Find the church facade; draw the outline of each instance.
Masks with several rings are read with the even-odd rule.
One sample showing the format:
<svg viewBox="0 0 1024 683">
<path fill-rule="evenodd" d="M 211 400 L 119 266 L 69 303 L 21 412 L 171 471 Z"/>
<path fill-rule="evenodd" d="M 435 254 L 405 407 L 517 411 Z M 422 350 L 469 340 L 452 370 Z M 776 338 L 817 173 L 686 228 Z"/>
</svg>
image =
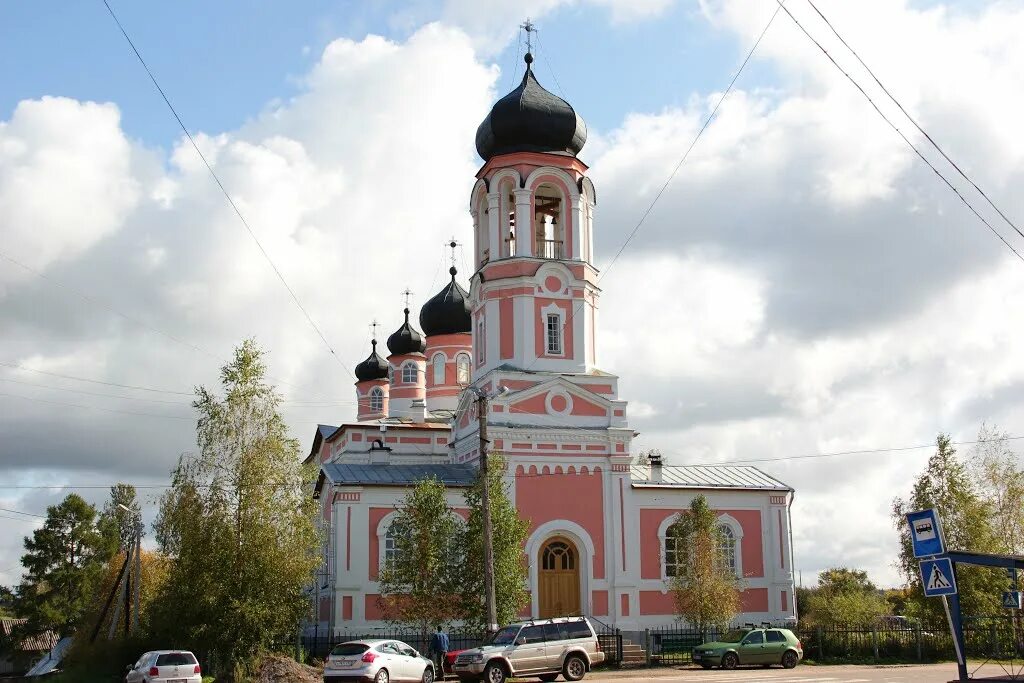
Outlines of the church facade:
<svg viewBox="0 0 1024 683">
<path fill-rule="evenodd" d="M 626 401 L 618 395 L 618 377 L 597 367 L 599 274 L 593 264 L 597 194 L 578 155 L 587 138 L 586 125 L 570 105 L 543 88 L 533 76 L 530 53 L 522 84 L 496 103 L 477 131 L 476 145 L 483 162 L 470 192 L 474 269 L 465 290 L 453 266 L 449 283 L 420 309 L 417 326 L 407 306 L 402 324 L 388 339 L 386 358 L 373 340 L 369 356 L 356 367 L 357 419 L 350 423 L 318 427 L 308 460 L 320 464 L 315 493 L 326 538 L 322 570 L 313 591 L 320 634 L 366 633 L 385 626 L 378 603 L 379 568 L 396 551 L 390 529 L 398 503 L 415 483 L 432 475 L 447 484 L 452 509 L 464 508 L 463 491 L 474 479 L 480 454 L 480 422 L 485 419 L 491 451 L 501 453 L 508 464 L 506 475 L 513 503 L 530 528 L 524 550 L 530 598 L 522 613 L 526 617 L 584 614 L 629 632 L 676 621 L 669 581 L 682 557 L 668 531 L 676 514 L 702 494 L 716 511 L 729 565 L 743 581 L 741 621 L 795 621 L 793 554 L 790 517 L 793 489 L 751 466 L 666 466 L 660 460 L 637 466 Z M 477 406 L 488 406 L 481 421 Z"/>
</svg>

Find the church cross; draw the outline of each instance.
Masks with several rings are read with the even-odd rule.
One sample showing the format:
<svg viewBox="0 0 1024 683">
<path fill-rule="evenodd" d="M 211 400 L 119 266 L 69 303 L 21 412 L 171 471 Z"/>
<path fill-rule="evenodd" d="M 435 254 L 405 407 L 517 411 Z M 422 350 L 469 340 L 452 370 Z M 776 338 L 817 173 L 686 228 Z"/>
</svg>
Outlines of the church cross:
<svg viewBox="0 0 1024 683">
<path fill-rule="evenodd" d="M 527 50 L 528 53 L 532 53 L 532 38 L 531 34 L 538 32 L 535 26 L 527 16 L 526 21 L 519 27 L 526 32 Z"/>
<path fill-rule="evenodd" d="M 451 249 L 451 256 L 450 256 L 452 267 L 456 266 L 456 247 L 460 246 L 453 235 L 448 245 Z"/>
<path fill-rule="evenodd" d="M 408 308 L 410 304 L 410 299 L 413 294 L 413 292 L 407 288 L 402 293 L 405 300 L 405 307 Z"/>
</svg>

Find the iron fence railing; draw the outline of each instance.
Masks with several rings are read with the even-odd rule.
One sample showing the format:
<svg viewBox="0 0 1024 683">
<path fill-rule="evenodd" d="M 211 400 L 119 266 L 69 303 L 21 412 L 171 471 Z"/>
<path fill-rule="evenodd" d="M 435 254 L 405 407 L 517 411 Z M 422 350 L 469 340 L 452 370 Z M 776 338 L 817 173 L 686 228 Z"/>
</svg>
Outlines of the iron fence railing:
<svg viewBox="0 0 1024 683">
<path fill-rule="evenodd" d="M 956 654 L 947 622 L 898 627 L 884 626 L 817 626 L 801 624 L 788 626 L 801 641 L 805 658 L 821 661 L 887 661 L 922 662 L 953 659 Z M 1011 616 L 967 618 L 964 623 L 965 650 L 969 657 L 986 658 L 1024 658 L 1024 628 Z M 702 631 L 678 624 L 645 630 L 645 642 L 652 664 L 690 664 L 693 648 L 702 643 L 720 639 L 723 632 L 716 629 Z"/>
<path fill-rule="evenodd" d="M 342 642 L 376 639 L 391 639 L 403 642 L 412 647 L 425 656 L 429 655 L 431 632 L 424 637 L 419 631 L 414 632 L 399 630 L 381 630 L 368 633 L 355 633 L 332 636 L 302 636 L 301 645 L 307 661 L 315 659 L 324 660 L 334 646 Z M 480 646 L 484 641 L 483 635 L 468 633 L 449 633 L 449 651 L 454 651 L 474 648 Z"/>
</svg>

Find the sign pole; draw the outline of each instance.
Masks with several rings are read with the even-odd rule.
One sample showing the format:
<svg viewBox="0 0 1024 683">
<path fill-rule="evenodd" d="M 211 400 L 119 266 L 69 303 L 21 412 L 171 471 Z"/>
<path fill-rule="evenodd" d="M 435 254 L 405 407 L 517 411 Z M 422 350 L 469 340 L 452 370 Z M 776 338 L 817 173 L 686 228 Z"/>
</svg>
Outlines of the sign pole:
<svg viewBox="0 0 1024 683">
<path fill-rule="evenodd" d="M 965 682 L 969 680 L 964 650 L 963 631 L 959 600 L 959 596 L 956 592 L 948 596 L 941 596 L 952 636 L 957 659 L 958 681 Z M 950 607 L 950 601 L 954 602 L 952 607 Z"/>
</svg>

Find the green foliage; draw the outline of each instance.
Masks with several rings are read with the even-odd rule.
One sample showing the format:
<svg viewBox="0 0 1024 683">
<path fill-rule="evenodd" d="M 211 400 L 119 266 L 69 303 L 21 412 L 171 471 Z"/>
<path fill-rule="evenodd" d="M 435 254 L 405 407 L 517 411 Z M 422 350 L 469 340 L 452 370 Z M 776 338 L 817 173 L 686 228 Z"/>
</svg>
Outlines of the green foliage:
<svg viewBox="0 0 1024 683">
<path fill-rule="evenodd" d="M 958 456 L 947 435 L 941 434 L 936 439 L 936 450 L 915 482 L 908 499 L 895 498 L 892 508 L 892 520 L 900 535 L 900 550 L 897 565 L 912 591 L 907 613 L 917 618 L 945 618 L 941 601 L 923 597 L 917 561 L 913 556 L 910 534 L 904 515 L 908 512 L 930 508 L 938 510 L 948 549 L 975 552 L 989 552 L 1000 547 L 999 537 L 993 525 L 993 507 L 978 489 L 974 479 Z M 1001 613 L 1000 601 L 1005 579 L 1002 572 L 983 567 L 958 566 L 957 581 L 962 610 L 965 617 Z"/>
<path fill-rule="evenodd" d="M 16 593 L 9 587 L 0 585 L 0 617 L 4 617 L 13 618 L 17 616 L 15 605 Z"/>
<path fill-rule="evenodd" d="M 1018 555 L 1024 554 L 1024 464 L 1021 459 L 1008 445 L 1008 434 L 983 424 L 978 435 L 978 443 L 972 451 L 969 461 L 975 484 L 992 510 L 992 521 L 1000 552 Z"/>
<path fill-rule="evenodd" d="M 698 496 L 692 500 L 689 511 L 680 511 L 668 534 L 675 539 L 679 570 L 668 579 L 669 588 L 673 591 L 677 612 L 681 618 L 701 631 L 727 626 L 741 610 L 740 581 L 727 563 L 715 513 L 709 506 L 704 496 Z"/>
<path fill-rule="evenodd" d="M 302 467 L 298 441 L 290 437 L 278 410 L 280 398 L 266 382 L 262 353 L 250 339 L 237 348 L 233 359 L 221 369 L 223 400 L 204 388 L 199 388 L 194 406 L 200 412 L 197 427 L 198 454 L 182 456 L 172 476 L 173 487 L 162 497 L 156 537 L 163 551 L 171 556 L 170 568 L 147 619 L 150 633 L 162 641 L 209 654 L 215 672 L 227 672 L 233 663 L 262 650 L 270 650 L 292 643 L 299 619 L 308 612 L 309 602 L 302 590 L 311 583 L 319 561 L 320 539 L 315 524 L 315 502 L 308 493 L 313 473 Z"/>
<path fill-rule="evenodd" d="M 525 586 L 528 575 L 523 550 L 530 522 L 521 518 L 509 499 L 507 486 L 504 480 L 507 465 L 502 457 L 492 453 L 489 457 L 487 484 L 491 511 L 496 611 L 499 624 L 506 624 L 515 620 L 528 598 Z M 457 555 L 459 559 L 458 592 L 461 599 L 460 610 L 463 622 L 472 630 L 483 632 L 487 627 L 484 600 L 483 536 L 484 532 L 482 510 L 483 477 L 478 475 L 476 481 L 464 494 L 469 513 L 466 526 L 457 543 Z"/>
<path fill-rule="evenodd" d="M 21 559 L 26 571 L 17 591 L 16 610 L 28 620 L 20 635 L 39 634 L 51 629 L 59 635 L 69 635 L 81 622 L 92 602 L 106 563 L 116 549 L 116 540 L 102 533 L 98 525 L 96 508 L 76 494 L 69 494 L 59 505 L 48 507 L 46 519 L 42 527 L 34 531 L 32 537 L 24 540 L 25 554 Z"/>
<path fill-rule="evenodd" d="M 820 572 L 818 580 L 818 588 L 809 594 L 804 608 L 808 619 L 813 624 L 825 626 L 869 626 L 882 616 L 890 613 L 891 609 L 887 601 L 874 584 L 869 581 L 866 572 L 847 568 L 833 568 Z"/>
<path fill-rule="evenodd" d="M 395 537 L 395 557 L 381 568 L 379 579 L 382 607 L 385 616 L 390 622 L 417 627 L 425 640 L 432 624 L 448 624 L 458 616 L 457 580 L 458 566 L 454 551 L 461 524 L 446 502 L 446 486 L 432 478 L 420 482 L 398 505 L 398 513 L 390 528 Z"/>
<path fill-rule="evenodd" d="M 110 488 L 110 498 L 104 505 L 101 517 L 100 527 L 104 534 L 116 536 L 118 540 L 118 548 L 123 551 L 133 545 L 136 531 L 136 521 L 140 519 L 141 508 L 137 499 L 135 487 L 129 484 L 119 483 Z M 124 505 L 128 510 L 123 509 L 118 505 Z"/>
</svg>

